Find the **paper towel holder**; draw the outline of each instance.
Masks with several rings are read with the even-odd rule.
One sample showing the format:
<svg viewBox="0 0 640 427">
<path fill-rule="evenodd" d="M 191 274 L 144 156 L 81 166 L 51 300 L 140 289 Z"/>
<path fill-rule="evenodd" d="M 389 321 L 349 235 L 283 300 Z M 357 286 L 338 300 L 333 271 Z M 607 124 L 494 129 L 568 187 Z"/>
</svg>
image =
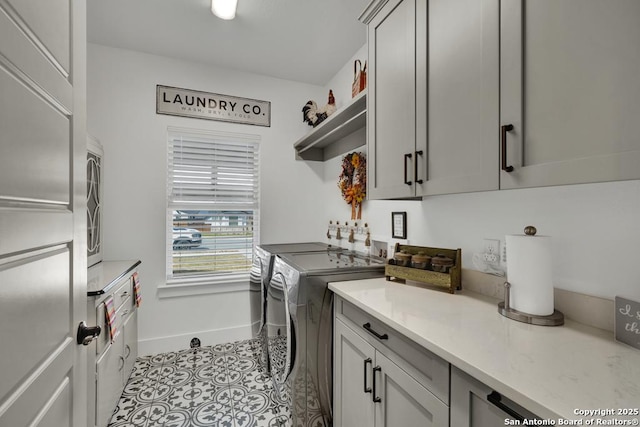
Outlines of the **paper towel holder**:
<svg viewBox="0 0 640 427">
<path fill-rule="evenodd" d="M 545 316 L 529 314 L 521 312 L 510 307 L 509 303 L 510 295 L 510 289 L 511 285 L 509 282 L 505 282 L 505 301 L 498 303 L 498 312 L 502 315 L 510 319 L 525 323 L 542 326 L 560 326 L 564 324 L 564 316 L 562 312 L 554 309 L 553 314 Z"/>
</svg>

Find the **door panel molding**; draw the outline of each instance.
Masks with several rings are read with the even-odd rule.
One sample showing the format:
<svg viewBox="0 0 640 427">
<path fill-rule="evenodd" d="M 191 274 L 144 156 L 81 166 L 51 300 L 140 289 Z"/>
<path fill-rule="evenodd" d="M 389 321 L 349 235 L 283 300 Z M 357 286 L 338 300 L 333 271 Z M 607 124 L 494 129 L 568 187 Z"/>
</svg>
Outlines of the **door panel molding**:
<svg viewBox="0 0 640 427">
<path fill-rule="evenodd" d="M 72 338 L 66 337 L 63 342 L 16 387 L 0 400 L 0 425 L 13 426 L 26 425 L 35 417 L 34 408 L 42 407 L 48 402 L 58 386 L 66 379 L 70 379 L 73 362 L 74 342 Z"/>
<path fill-rule="evenodd" d="M 25 21 L 22 14 L 7 0 L 0 0 L 0 9 L 13 23 L 21 32 L 58 72 L 66 78 L 69 77 L 70 50 L 69 11 L 69 1 L 58 1 L 54 2 L 48 1 L 50 10 L 55 12 L 56 17 L 60 22 L 43 26 L 39 23 L 34 24 L 39 27 L 40 38 L 32 28 L 33 24 L 29 26 Z M 34 16 L 38 16 L 30 5 L 23 7 L 24 14 L 28 14 Z M 41 40 L 47 36 L 56 40 L 48 43 L 54 47 L 48 48 L 46 43 Z M 52 14 L 47 14 L 42 21 L 46 23 L 46 21 L 52 19 Z M 46 6 L 44 2 L 37 2 L 36 7 Z M 55 57 L 61 57 L 64 64 Z"/>
<path fill-rule="evenodd" d="M 33 250 L 45 248 L 49 251 L 56 250 L 56 245 L 72 241 L 73 236 L 71 226 L 73 222 L 72 212 L 40 209 L 5 209 L 0 207 L 0 245 L 0 258 L 13 254 L 18 254 L 26 251 L 31 252 L 30 256 L 34 256 Z M 15 226 L 25 220 L 29 222 L 29 228 Z"/>
</svg>

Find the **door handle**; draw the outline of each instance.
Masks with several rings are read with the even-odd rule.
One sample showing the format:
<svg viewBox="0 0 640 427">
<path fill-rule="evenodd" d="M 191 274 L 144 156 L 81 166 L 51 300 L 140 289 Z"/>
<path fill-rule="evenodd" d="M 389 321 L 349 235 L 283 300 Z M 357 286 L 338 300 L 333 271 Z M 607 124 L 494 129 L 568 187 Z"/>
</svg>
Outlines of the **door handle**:
<svg viewBox="0 0 640 427">
<path fill-rule="evenodd" d="M 423 180 L 422 179 L 418 179 L 418 157 L 423 155 L 423 152 L 424 151 L 420 150 L 415 152 L 414 167 L 414 181 L 418 184 L 422 184 Z"/>
<path fill-rule="evenodd" d="M 88 327 L 85 321 L 82 321 L 79 325 L 76 338 L 77 344 L 88 345 L 92 342 L 92 340 L 100 335 L 101 331 L 100 326 Z"/>
<path fill-rule="evenodd" d="M 511 124 L 501 126 L 501 169 L 506 172 L 511 172 L 514 170 L 513 166 L 507 164 L 507 132 L 512 131 L 514 127 Z"/>
<path fill-rule="evenodd" d="M 412 184 L 412 182 L 408 180 L 408 171 L 407 160 L 409 160 L 412 158 L 412 154 L 410 153 L 408 153 L 404 155 L 404 184 L 411 186 Z"/>
<path fill-rule="evenodd" d="M 487 400 L 494 405 L 515 419 L 521 422 L 526 418 L 520 414 L 515 410 L 511 408 L 502 402 L 502 397 L 497 391 L 493 391 L 487 396 Z"/>
<path fill-rule="evenodd" d="M 368 358 L 364 360 L 364 386 L 363 386 L 365 394 L 366 393 L 371 393 L 372 391 L 373 390 L 369 387 L 367 387 L 367 365 L 372 364 L 372 359 L 370 358 Z"/>
<path fill-rule="evenodd" d="M 381 366 L 377 366 L 373 368 L 373 389 L 372 400 L 375 404 L 381 402 L 381 398 L 377 396 L 376 387 L 376 372 L 381 372 Z"/>
</svg>

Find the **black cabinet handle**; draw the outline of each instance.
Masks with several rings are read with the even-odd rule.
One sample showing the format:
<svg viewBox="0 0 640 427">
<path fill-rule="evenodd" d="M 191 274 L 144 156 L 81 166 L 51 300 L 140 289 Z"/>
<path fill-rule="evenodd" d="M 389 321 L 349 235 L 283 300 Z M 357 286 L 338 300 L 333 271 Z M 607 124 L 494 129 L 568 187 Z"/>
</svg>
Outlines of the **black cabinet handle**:
<svg viewBox="0 0 640 427">
<path fill-rule="evenodd" d="M 418 184 L 422 184 L 423 180 L 422 179 L 418 179 L 418 157 L 423 155 L 423 152 L 424 151 L 420 150 L 415 152 L 414 167 L 414 181 Z"/>
<path fill-rule="evenodd" d="M 369 387 L 367 387 L 367 365 L 372 363 L 372 359 L 370 358 L 368 358 L 364 360 L 364 392 L 367 393 L 371 393 L 372 391 L 373 390 Z"/>
<path fill-rule="evenodd" d="M 404 183 L 407 185 L 411 186 L 413 182 L 409 181 L 408 180 L 408 171 L 407 160 L 412 158 L 412 154 L 410 153 L 408 153 L 404 155 Z"/>
<path fill-rule="evenodd" d="M 389 338 L 387 334 L 380 334 L 374 330 L 372 328 L 370 323 L 368 322 L 364 324 L 363 323 L 363 328 L 373 335 L 377 338 L 381 340 L 386 340 Z"/>
<path fill-rule="evenodd" d="M 514 126 L 511 124 L 501 126 L 501 170 L 508 172 L 512 172 L 514 168 L 510 165 L 507 165 L 507 132 L 512 131 Z"/>
<path fill-rule="evenodd" d="M 487 400 L 494 405 L 503 411 L 516 420 L 520 421 L 520 422 L 524 421 L 525 417 L 520 414 L 515 410 L 511 408 L 502 402 L 502 397 L 497 391 L 493 391 L 487 396 Z M 374 383 L 374 394 L 375 392 L 375 381 Z"/>
<path fill-rule="evenodd" d="M 375 403 L 381 402 L 381 398 L 377 396 L 376 387 L 376 372 L 381 371 L 381 366 L 377 366 L 373 368 L 373 388 L 372 401 Z"/>
</svg>

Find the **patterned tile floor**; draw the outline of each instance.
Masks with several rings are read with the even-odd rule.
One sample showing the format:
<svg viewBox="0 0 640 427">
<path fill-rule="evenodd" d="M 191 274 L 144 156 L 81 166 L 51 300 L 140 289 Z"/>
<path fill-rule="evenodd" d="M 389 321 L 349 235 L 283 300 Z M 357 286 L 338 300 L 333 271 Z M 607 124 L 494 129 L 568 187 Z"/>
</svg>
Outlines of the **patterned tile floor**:
<svg viewBox="0 0 640 427">
<path fill-rule="evenodd" d="M 255 339 L 226 344 L 142 357 L 138 358 L 112 418 L 109 427 L 277 427 L 290 425 L 288 408 L 278 398 L 272 387 L 271 378 L 259 369 L 258 358 L 259 341 Z"/>
</svg>

